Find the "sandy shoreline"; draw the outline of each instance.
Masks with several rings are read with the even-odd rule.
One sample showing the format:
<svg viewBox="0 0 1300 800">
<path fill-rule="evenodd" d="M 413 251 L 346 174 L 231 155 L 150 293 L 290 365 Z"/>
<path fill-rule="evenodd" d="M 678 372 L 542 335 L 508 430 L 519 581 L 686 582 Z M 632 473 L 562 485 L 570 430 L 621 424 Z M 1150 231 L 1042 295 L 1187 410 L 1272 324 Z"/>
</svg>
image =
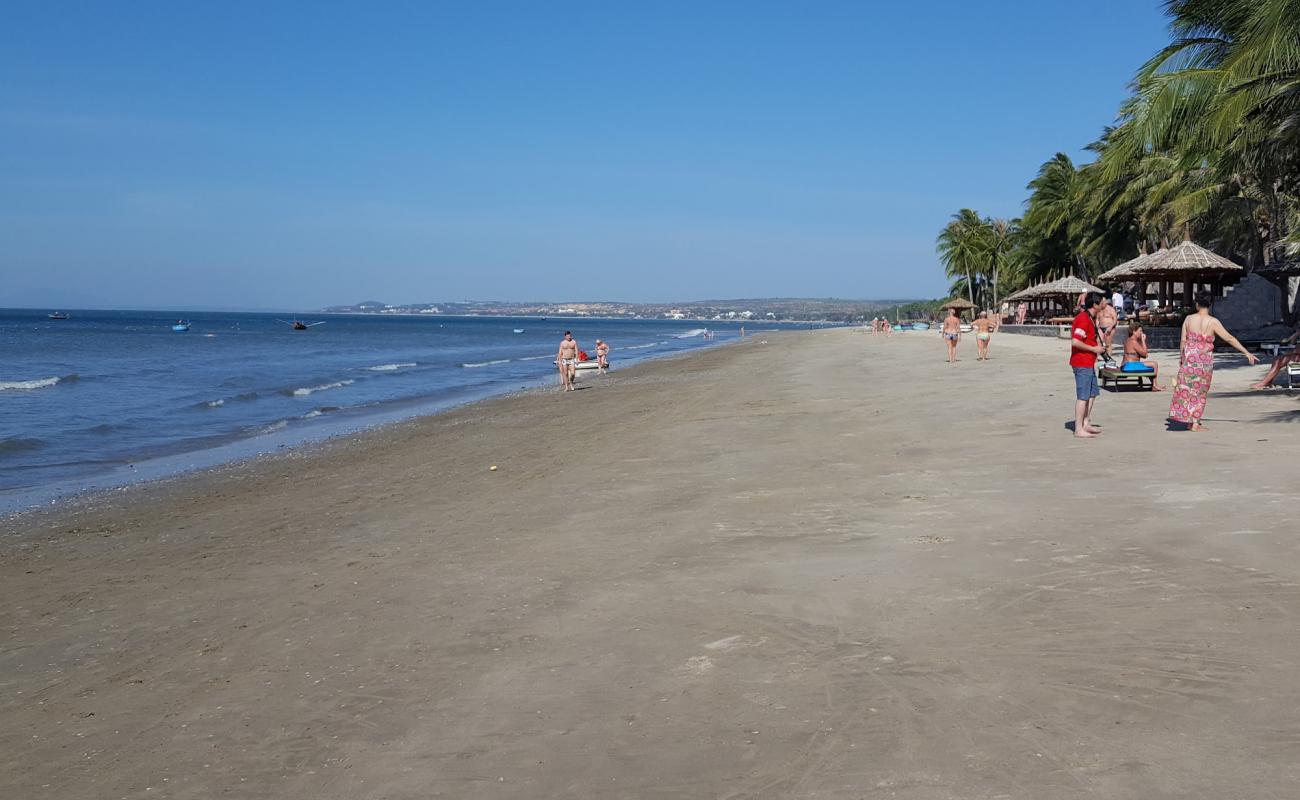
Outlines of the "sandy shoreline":
<svg viewBox="0 0 1300 800">
<path fill-rule="evenodd" d="M 643 364 L 580 392 L 500 398 L 235 469 L 182 479 L 78 510 L 26 516 L 0 527 L 0 797 L 603 797 L 1202 798 L 1290 796 L 1300 772 L 1300 724 L 1296 720 L 1300 567 L 1294 536 L 1294 470 L 1300 409 L 1284 392 L 1240 392 L 1260 372 L 1225 357 L 1201 436 L 1165 432 L 1168 395 L 1104 393 L 1097 412 L 1108 433 L 1092 443 L 1068 438 L 1072 386 L 1059 341 L 1006 335 L 994 340 L 994 360 L 945 365 L 938 337 L 907 333 L 891 340 L 837 330 L 762 334 L 752 343 Z"/>
</svg>

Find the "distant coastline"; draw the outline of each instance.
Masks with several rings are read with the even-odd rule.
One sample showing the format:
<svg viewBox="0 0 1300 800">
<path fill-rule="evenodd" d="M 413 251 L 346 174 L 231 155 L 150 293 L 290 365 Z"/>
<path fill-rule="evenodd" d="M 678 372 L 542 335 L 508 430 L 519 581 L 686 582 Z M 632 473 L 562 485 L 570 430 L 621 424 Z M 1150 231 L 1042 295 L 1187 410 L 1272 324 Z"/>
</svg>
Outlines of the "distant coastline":
<svg viewBox="0 0 1300 800">
<path fill-rule="evenodd" d="M 666 320 L 745 324 L 767 322 L 849 322 L 862 320 L 915 300 L 846 300 L 830 298 L 753 298 L 728 300 L 705 300 L 676 303 L 577 302 L 551 303 L 495 301 L 466 301 L 395 304 L 373 301 L 327 307 L 317 312 L 328 314 L 370 314 L 396 316 L 487 317 Z"/>
</svg>

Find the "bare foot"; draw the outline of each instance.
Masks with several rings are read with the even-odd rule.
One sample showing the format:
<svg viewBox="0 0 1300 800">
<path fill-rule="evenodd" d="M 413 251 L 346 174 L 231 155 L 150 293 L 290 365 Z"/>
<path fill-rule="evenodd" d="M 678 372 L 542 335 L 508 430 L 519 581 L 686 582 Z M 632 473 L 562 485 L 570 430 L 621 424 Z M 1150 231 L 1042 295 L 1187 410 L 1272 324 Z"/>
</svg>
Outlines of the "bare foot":
<svg viewBox="0 0 1300 800">
<path fill-rule="evenodd" d="M 1153 385 L 1152 390 L 1154 392 L 1161 392 L 1165 391 L 1165 387 L 1157 386 Z"/>
<path fill-rule="evenodd" d="M 1074 438 L 1080 438 L 1084 439 L 1089 438 L 1097 438 L 1096 433 L 1084 432 L 1077 432 L 1074 434 Z"/>
<path fill-rule="evenodd" d="M 1086 426 L 1085 429 L 1087 432 L 1093 435 L 1099 435 L 1104 432 L 1099 428 L 1094 426 Z"/>
<path fill-rule="evenodd" d="M 1264 390 L 1270 388 L 1269 385 L 1256 383 L 1249 386 L 1249 389 L 1254 390 Z"/>
</svg>

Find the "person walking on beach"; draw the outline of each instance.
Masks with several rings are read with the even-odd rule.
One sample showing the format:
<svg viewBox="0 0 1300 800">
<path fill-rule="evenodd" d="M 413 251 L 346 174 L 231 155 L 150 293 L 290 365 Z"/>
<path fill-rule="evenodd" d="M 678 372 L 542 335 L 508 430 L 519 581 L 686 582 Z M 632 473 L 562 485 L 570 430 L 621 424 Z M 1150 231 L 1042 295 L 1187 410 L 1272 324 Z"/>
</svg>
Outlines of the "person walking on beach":
<svg viewBox="0 0 1300 800">
<path fill-rule="evenodd" d="M 556 361 L 560 371 L 563 391 L 574 391 L 578 357 L 578 344 L 574 339 L 570 331 L 565 331 L 564 336 L 560 344 Z"/>
<path fill-rule="evenodd" d="M 1096 322 L 1096 317 L 1107 301 L 1100 292 L 1089 292 L 1084 295 L 1081 309 L 1072 324 L 1070 365 L 1073 371 L 1076 393 L 1074 437 L 1079 438 L 1092 438 L 1102 432 L 1091 421 L 1094 404 L 1100 393 L 1095 366 L 1097 356 L 1108 352 L 1102 342 L 1102 338 Z"/>
<path fill-rule="evenodd" d="M 977 361 L 987 361 L 991 336 L 996 329 L 996 323 L 989 318 L 988 312 L 981 312 L 980 316 L 973 324 L 976 333 L 978 356 Z"/>
<path fill-rule="evenodd" d="M 947 345 L 948 363 L 953 363 L 957 362 L 956 350 L 960 337 L 960 322 L 955 309 L 949 308 L 949 313 L 942 325 L 941 334 Z"/>
<path fill-rule="evenodd" d="M 596 341 L 597 349 L 598 373 L 602 375 L 606 374 L 608 369 L 608 355 L 610 351 L 610 346 L 604 341 L 597 339 Z M 706 331 L 706 337 L 711 338 Z"/>
<path fill-rule="evenodd" d="M 1249 364 L 1254 365 L 1258 360 L 1211 315 L 1212 296 L 1207 292 L 1196 295 L 1196 312 L 1185 319 L 1182 329 L 1180 367 L 1175 384 L 1169 415 L 1170 420 L 1185 424 L 1188 430 L 1199 432 L 1205 430 L 1200 423 L 1208 397 L 1213 374 L 1213 353 L 1216 336 L 1246 356 Z"/>
</svg>

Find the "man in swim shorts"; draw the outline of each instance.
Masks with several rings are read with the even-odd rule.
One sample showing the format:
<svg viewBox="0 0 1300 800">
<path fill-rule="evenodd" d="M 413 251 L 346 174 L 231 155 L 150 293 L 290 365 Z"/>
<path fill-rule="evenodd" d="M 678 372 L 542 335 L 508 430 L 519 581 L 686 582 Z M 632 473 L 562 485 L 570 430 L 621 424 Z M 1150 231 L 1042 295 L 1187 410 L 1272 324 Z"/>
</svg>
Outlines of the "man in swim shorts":
<svg viewBox="0 0 1300 800">
<path fill-rule="evenodd" d="M 1107 350 L 1111 347 L 1114 334 L 1118 324 L 1118 315 L 1116 310 L 1109 300 L 1103 298 L 1103 306 L 1095 318 L 1102 337 L 1102 342 Z"/>
<path fill-rule="evenodd" d="M 988 312 L 981 312 L 978 319 L 973 324 L 977 341 L 978 361 L 988 361 L 989 342 L 996 326 L 993 320 L 989 319 Z"/>
<path fill-rule="evenodd" d="M 960 321 L 954 308 L 949 308 L 949 313 L 942 325 L 941 334 L 947 346 L 948 356 L 948 364 L 957 362 L 956 351 L 957 345 L 960 339 Z"/>
<path fill-rule="evenodd" d="M 572 391 L 575 387 L 576 370 L 578 361 L 578 344 L 574 339 L 570 331 L 565 331 L 564 336 L 560 344 L 556 361 L 560 371 L 563 391 Z"/>
</svg>

